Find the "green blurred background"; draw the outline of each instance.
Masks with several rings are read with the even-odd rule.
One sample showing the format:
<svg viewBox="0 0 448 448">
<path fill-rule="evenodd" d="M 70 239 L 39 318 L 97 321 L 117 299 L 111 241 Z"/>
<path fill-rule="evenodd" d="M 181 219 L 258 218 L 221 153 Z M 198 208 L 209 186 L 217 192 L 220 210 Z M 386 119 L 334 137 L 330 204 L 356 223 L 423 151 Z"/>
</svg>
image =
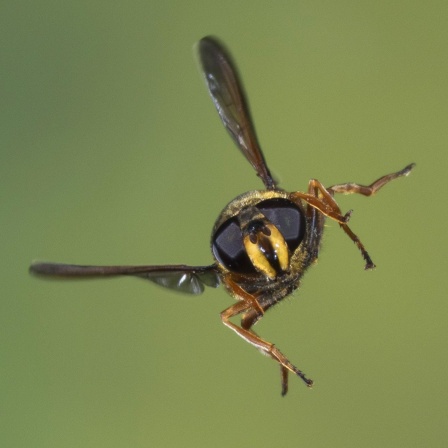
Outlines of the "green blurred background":
<svg viewBox="0 0 448 448">
<path fill-rule="evenodd" d="M 1 104 L 0 128 L 1 266 L 1 416 L 0 445 L 6 447 L 218 447 L 222 446 L 293 447 L 443 447 L 448 443 L 446 217 L 448 34 L 448 5 L 446 1 L 274 1 L 254 1 L 87 1 L 65 2 L 34 0 L 0 4 Z M 281 399 L 278 367 L 222 326 L 218 313 L 233 302 L 222 290 L 209 290 L 201 297 L 182 296 L 137 279 L 82 281 L 45 281 L 30 277 L 26 271 L 31 259 L 98 264 L 210 264 L 209 234 L 220 209 L 237 194 L 262 186 L 224 131 L 200 78 L 192 50 L 194 43 L 209 33 L 220 37 L 232 51 L 244 80 L 260 140 L 271 169 L 287 190 L 304 190 L 312 176 L 327 185 L 347 181 L 367 182 L 416 161 L 417 167 L 410 177 L 393 182 L 373 198 L 341 197 L 342 210 L 354 209 L 352 228 L 362 238 L 378 268 L 366 273 L 359 253 L 335 223 L 328 223 L 319 266 L 309 272 L 300 291 L 269 313 L 256 330 L 275 343 L 317 383 L 312 391 L 292 377 L 288 396 Z"/>
</svg>

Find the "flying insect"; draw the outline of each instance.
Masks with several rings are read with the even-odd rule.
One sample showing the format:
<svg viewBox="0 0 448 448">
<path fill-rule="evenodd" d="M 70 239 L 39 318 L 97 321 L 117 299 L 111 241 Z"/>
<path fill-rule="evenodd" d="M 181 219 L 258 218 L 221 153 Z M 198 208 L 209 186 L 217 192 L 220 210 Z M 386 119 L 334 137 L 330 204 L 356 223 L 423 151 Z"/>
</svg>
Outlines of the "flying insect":
<svg viewBox="0 0 448 448">
<path fill-rule="evenodd" d="M 280 370 L 282 396 L 288 392 L 288 374 L 292 373 L 302 379 L 309 388 L 314 383 L 273 344 L 261 338 L 251 329 L 269 309 L 289 295 L 300 286 L 301 280 L 307 268 L 317 261 L 326 217 L 335 221 L 355 244 L 363 257 L 366 270 L 376 267 L 363 244 L 348 225 L 351 212 L 343 213 L 333 196 L 337 193 L 371 196 L 390 181 L 409 174 L 416 164 L 410 164 L 401 170 L 381 177 L 369 185 L 353 183 L 343 183 L 326 187 L 316 179 L 310 180 L 306 192 L 287 192 L 279 187 L 269 170 L 257 139 L 242 86 L 233 61 L 224 46 L 214 37 L 205 37 L 196 45 L 201 68 L 209 93 L 224 126 L 244 156 L 252 166 L 266 189 L 250 191 L 242 194 L 226 205 L 218 217 L 212 230 L 211 249 L 214 259 L 213 264 L 202 266 L 172 265 L 131 266 L 101 266 L 77 265 L 35 261 L 30 267 L 31 273 L 46 276 L 89 278 L 98 277 L 133 276 L 147 279 L 165 287 L 192 294 L 201 294 L 205 286 L 218 287 L 221 283 L 236 302 L 221 313 L 222 323 L 247 342 L 278 363 Z M 240 326 L 230 320 L 236 316 L 241 316 Z"/>
</svg>

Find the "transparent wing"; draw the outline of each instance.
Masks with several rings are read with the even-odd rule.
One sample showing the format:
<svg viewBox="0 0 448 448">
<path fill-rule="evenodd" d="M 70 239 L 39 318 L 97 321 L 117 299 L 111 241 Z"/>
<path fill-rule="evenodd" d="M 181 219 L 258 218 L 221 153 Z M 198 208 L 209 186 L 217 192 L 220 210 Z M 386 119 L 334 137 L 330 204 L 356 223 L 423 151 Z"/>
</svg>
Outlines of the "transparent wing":
<svg viewBox="0 0 448 448">
<path fill-rule="evenodd" d="M 274 189 L 276 185 L 265 162 L 262 152 L 258 143 L 241 84 L 236 70 L 229 55 L 221 43 L 212 37 L 205 37 L 199 41 L 197 48 L 201 66 L 209 92 L 221 119 L 225 127 L 238 147 L 253 167 L 265 185 L 267 189 Z"/>
<path fill-rule="evenodd" d="M 39 275 L 63 278 L 90 278 L 124 276 L 134 276 L 147 279 L 159 285 L 185 293 L 196 294 L 201 294 L 204 290 L 204 286 L 218 287 L 220 283 L 218 272 L 215 265 L 205 266 L 168 265 L 152 266 L 89 266 L 41 262 L 35 262 L 30 267 L 30 272 L 34 274 Z"/>
</svg>

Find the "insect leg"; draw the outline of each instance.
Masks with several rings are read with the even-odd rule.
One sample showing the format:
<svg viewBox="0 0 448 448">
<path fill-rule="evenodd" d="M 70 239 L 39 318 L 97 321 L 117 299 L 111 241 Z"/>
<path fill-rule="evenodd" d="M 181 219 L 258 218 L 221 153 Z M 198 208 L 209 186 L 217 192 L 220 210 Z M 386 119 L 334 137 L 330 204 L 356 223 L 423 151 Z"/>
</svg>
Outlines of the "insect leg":
<svg viewBox="0 0 448 448">
<path fill-rule="evenodd" d="M 248 326 L 249 322 L 253 323 L 257 320 L 253 316 L 257 311 L 253 307 L 253 303 L 257 299 L 238 287 L 244 294 L 240 295 L 234 290 L 234 294 L 239 300 L 238 302 L 225 310 L 221 314 L 221 319 L 224 325 L 231 329 L 239 336 L 247 342 L 254 346 L 263 353 L 271 357 L 281 365 L 282 381 L 282 394 L 285 394 L 287 390 L 287 375 L 284 370 L 290 371 L 298 376 L 311 388 L 313 381 L 307 378 L 303 372 L 293 365 L 279 349 L 273 344 L 264 340 L 248 328 L 241 327 L 231 322 L 231 318 L 240 314 L 248 312 L 247 323 L 244 325 L 244 316 L 242 325 Z M 234 282 L 227 282 L 227 286 L 234 285 Z"/>
<path fill-rule="evenodd" d="M 259 311 L 255 309 L 251 309 L 242 316 L 241 323 L 242 328 L 250 331 L 254 333 L 250 328 L 257 323 L 263 316 Z M 280 364 L 281 384 L 281 395 L 285 396 L 288 390 L 288 374 L 289 370 Z M 271 306 L 275 304 L 274 302 L 263 306 L 263 311 L 266 312 Z"/>
<path fill-rule="evenodd" d="M 407 176 L 416 165 L 413 163 L 400 170 L 400 171 L 383 176 L 371 184 L 367 186 L 362 185 L 354 183 L 337 184 L 332 186 L 326 189 L 332 194 L 334 193 L 353 194 L 361 194 L 366 196 L 370 196 L 376 193 L 378 190 L 391 181 L 395 179 L 403 176 Z"/>
<path fill-rule="evenodd" d="M 365 265 L 365 269 L 373 269 L 375 266 L 364 246 L 358 237 L 352 231 L 347 224 L 351 215 L 351 211 L 343 215 L 338 205 L 332 195 L 333 191 L 325 188 L 322 183 L 315 179 L 309 181 L 308 193 L 297 192 L 291 193 L 291 199 L 293 200 L 297 198 L 306 202 L 311 206 L 315 208 L 325 215 L 338 222 L 341 227 L 344 231 L 356 245 L 360 251 L 366 263 Z"/>
<path fill-rule="evenodd" d="M 309 183 L 308 193 L 298 192 L 294 192 L 290 194 L 290 199 L 293 201 L 302 200 L 319 211 L 326 216 L 340 223 L 349 222 L 350 214 L 343 215 L 338 205 L 332 196 L 318 180 L 312 179 Z"/>
<path fill-rule="evenodd" d="M 282 388 L 281 393 L 281 395 L 284 396 L 287 394 L 288 390 L 288 377 L 289 371 L 282 365 L 280 365 L 281 383 Z"/>
</svg>

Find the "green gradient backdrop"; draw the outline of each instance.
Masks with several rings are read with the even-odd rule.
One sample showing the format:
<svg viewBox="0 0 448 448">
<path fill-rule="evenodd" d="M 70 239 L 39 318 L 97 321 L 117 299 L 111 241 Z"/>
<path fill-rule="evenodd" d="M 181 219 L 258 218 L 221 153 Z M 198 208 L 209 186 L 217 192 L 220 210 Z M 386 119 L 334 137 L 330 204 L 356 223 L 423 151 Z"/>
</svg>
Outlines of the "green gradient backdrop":
<svg viewBox="0 0 448 448">
<path fill-rule="evenodd" d="M 281 2 L 145 1 L 110 2 L 93 0 L 72 2 L 36 1 L 3 2 L 0 7 L 1 95 L 0 139 L 1 255 L 1 414 L 0 445 L 6 447 L 274 447 L 441 447 L 447 444 L 447 333 L 446 217 L 448 34 L 446 1 L 285 1 Z M 220 290 L 211 290 L 199 298 L 185 297 L 135 279 L 63 282 L 41 281 L 26 274 L 31 259 L 104 264 L 210 263 L 209 232 L 219 211 L 236 194 L 262 186 L 222 128 L 194 63 L 192 45 L 207 33 L 221 37 L 233 52 L 247 88 L 258 133 L 271 168 L 286 189 L 304 189 L 312 176 L 327 184 L 346 181 L 367 182 L 414 161 L 418 166 L 409 178 L 393 183 L 374 198 L 342 197 L 342 210 L 355 209 L 351 224 L 366 245 L 379 268 L 367 274 L 355 248 L 335 224 L 329 223 L 319 265 L 308 273 L 300 293 L 268 314 L 257 330 L 275 343 L 317 382 L 312 392 L 292 377 L 289 396 L 281 399 L 278 367 L 220 325 L 219 312 L 233 302 Z"/>
</svg>

